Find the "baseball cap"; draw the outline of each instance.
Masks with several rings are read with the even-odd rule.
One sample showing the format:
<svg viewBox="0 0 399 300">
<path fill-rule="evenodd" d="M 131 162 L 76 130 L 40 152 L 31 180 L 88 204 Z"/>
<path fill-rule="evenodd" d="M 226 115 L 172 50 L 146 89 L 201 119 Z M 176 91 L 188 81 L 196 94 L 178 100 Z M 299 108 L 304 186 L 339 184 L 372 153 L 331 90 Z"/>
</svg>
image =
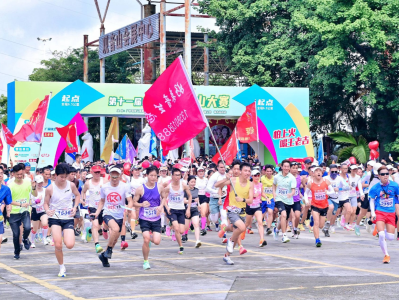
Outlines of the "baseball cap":
<svg viewBox="0 0 399 300">
<path fill-rule="evenodd" d="M 306 164 L 312 163 L 313 162 L 309 159 L 307 159 L 303 162 Z"/>
<path fill-rule="evenodd" d="M 369 160 L 371 161 L 367 162 L 367 165 L 373 166 L 377 163 L 373 160 Z"/>
<path fill-rule="evenodd" d="M 201 166 L 197 169 L 197 171 L 204 170 L 205 170 L 205 168 Z"/>
<path fill-rule="evenodd" d="M 351 165 L 350 168 L 352 170 L 354 170 L 358 168 L 358 166 L 356 165 Z"/>
<path fill-rule="evenodd" d="M 319 169 L 320 170 L 323 172 L 323 168 L 319 166 L 311 166 L 313 167 L 313 171 L 315 171 Z"/>
<path fill-rule="evenodd" d="M 93 172 L 101 172 L 101 167 L 98 165 L 93 166 L 91 169 Z"/>
<path fill-rule="evenodd" d="M 373 167 L 373 170 L 375 174 L 378 174 L 378 169 L 383 165 L 380 163 L 375 163 Z"/>
<path fill-rule="evenodd" d="M 251 174 L 253 176 L 261 173 L 258 171 L 260 170 L 256 169 L 252 171 Z"/>
<path fill-rule="evenodd" d="M 387 165 L 387 169 L 389 170 L 393 169 L 393 166 L 391 165 Z"/>
<path fill-rule="evenodd" d="M 35 181 L 36 183 L 40 183 L 44 182 L 44 179 L 42 175 L 39 175 L 35 176 Z"/>
<path fill-rule="evenodd" d="M 132 168 L 134 170 L 138 170 L 142 169 L 142 168 L 141 164 L 137 165 L 133 165 Z"/>
<path fill-rule="evenodd" d="M 160 171 L 166 171 L 169 169 L 165 166 L 162 166 L 160 169 Z"/>
<path fill-rule="evenodd" d="M 121 169 L 117 167 L 113 166 L 115 167 L 111 167 L 109 170 L 110 174 L 112 172 L 116 172 L 120 174 L 122 173 Z"/>
<path fill-rule="evenodd" d="M 24 164 L 26 168 L 28 165 L 30 167 L 31 166 L 29 162 L 27 162 Z"/>
<path fill-rule="evenodd" d="M 55 170 L 53 170 L 50 172 L 52 176 L 53 175 L 55 174 Z"/>
<path fill-rule="evenodd" d="M 92 179 L 93 177 L 93 175 L 91 174 L 87 174 L 85 178 L 88 179 Z"/>
</svg>

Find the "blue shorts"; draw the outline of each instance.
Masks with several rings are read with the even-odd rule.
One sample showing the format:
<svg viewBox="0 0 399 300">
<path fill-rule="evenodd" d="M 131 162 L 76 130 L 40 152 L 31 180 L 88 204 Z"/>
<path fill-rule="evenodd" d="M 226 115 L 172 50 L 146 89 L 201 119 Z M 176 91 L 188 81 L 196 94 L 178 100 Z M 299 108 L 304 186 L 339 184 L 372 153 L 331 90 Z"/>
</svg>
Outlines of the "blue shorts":
<svg viewBox="0 0 399 300">
<path fill-rule="evenodd" d="M 334 215 L 336 214 L 338 207 L 338 203 L 337 203 L 333 201 L 329 198 L 328 201 L 329 205 L 334 205 L 333 214 Z"/>
<path fill-rule="evenodd" d="M 274 210 L 275 204 L 275 203 L 274 199 L 269 200 L 272 202 L 269 204 L 268 205 L 267 201 L 263 201 L 262 199 L 262 214 L 264 214 L 266 212 L 267 208 L 271 208 L 269 209 Z"/>
<path fill-rule="evenodd" d="M 212 198 L 211 196 L 209 204 L 210 214 L 217 214 L 221 211 L 223 210 L 223 206 L 225 199 L 226 198 L 222 198 L 222 205 L 219 205 L 218 203 L 219 199 L 217 198 Z"/>
<path fill-rule="evenodd" d="M 104 215 L 103 218 L 104 221 L 107 225 L 109 227 L 108 223 L 112 220 L 114 220 L 116 222 L 119 227 L 119 232 L 121 232 L 123 224 L 123 219 L 117 219 L 112 216 L 108 215 Z"/>
<path fill-rule="evenodd" d="M 2 221 L 0 221 L 0 236 L 2 233 L 3 235 L 5 231 L 4 230 L 4 222 Z M 1 240 L 0 242 L 1 244 Z"/>
</svg>

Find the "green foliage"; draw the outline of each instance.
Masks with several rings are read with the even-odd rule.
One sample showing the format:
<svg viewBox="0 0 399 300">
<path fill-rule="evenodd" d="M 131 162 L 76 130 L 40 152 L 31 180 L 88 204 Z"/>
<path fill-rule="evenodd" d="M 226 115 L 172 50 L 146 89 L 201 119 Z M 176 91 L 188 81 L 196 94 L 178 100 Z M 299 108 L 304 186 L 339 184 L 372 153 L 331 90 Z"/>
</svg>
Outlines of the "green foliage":
<svg viewBox="0 0 399 300">
<path fill-rule="evenodd" d="M 361 135 L 357 140 L 350 134 L 342 131 L 340 132 L 334 132 L 327 135 L 332 138 L 334 142 L 338 144 L 343 146 L 338 152 L 338 161 L 346 161 L 349 157 L 353 156 L 361 163 L 366 163 L 368 160 L 370 154 L 370 150 L 368 146 L 367 140 Z"/>
<path fill-rule="evenodd" d="M 1 93 L 0 100 L 0 123 L 7 125 L 7 96 L 5 96 L 2 94 Z"/>
<path fill-rule="evenodd" d="M 398 43 L 399 7 L 399 0 L 352 0 L 348 1 L 332 0 L 317 1 L 313 0 L 199 0 L 200 11 L 216 17 L 216 23 L 221 31 L 209 33 L 215 42 L 213 46 L 219 54 L 227 57 L 232 71 L 240 73 L 246 77 L 249 84 L 278 87 L 308 87 L 310 91 L 310 126 L 312 132 L 325 133 L 350 129 L 355 136 L 364 135 L 368 140 L 377 139 L 383 145 L 394 141 L 399 133 L 397 118 L 399 107 L 398 85 L 399 61 Z M 347 123 L 351 128 L 344 128 Z"/>
</svg>

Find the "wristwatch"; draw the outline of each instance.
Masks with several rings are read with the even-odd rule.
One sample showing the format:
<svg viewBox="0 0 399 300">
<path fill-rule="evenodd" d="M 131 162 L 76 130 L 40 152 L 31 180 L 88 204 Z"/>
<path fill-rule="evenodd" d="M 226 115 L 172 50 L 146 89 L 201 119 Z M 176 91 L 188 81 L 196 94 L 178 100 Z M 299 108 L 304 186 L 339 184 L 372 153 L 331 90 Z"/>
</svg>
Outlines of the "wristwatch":
<svg viewBox="0 0 399 300">
<path fill-rule="evenodd" d="M 243 197 L 243 202 L 247 203 L 246 202 L 246 199 L 244 198 Z"/>
</svg>

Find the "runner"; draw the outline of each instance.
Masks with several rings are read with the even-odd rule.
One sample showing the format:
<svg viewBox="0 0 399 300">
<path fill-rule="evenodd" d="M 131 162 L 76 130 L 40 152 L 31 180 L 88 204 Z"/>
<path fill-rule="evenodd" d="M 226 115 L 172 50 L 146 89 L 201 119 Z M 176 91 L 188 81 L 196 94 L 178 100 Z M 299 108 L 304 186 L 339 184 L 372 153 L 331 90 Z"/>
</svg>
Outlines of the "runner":
<svg viewBox="0 0 399 300">
<path fill-rule="evenodd" d="M 262 176 L 261 179 L 263 190 L 265 195 L 262 199 L 262 212 L 265 218 L 267 218 L 267 225 L 266 232 L 269 236 L 272 232 L 271 227 L 272 223 L 277 216 L 274 210 L 275 206 L 275 202 L 273 196 L 273 186 L 274 178 L 273 174 L 274 170 L 273 166 L 269 165 L 265 165 L 263 169 L 265 170 L 265 176 Z M 266 216 L 267 213 L 267 217 Z"/>
<path fill-rule="evenodd" d="M 341 169 L 340 177 L 343 179 L 342 184 L 339 188 L 339 201 L 337 214 L 341 214 L 341 219 L 340 223 L 343 228 L 347 230 L 351 230 L 350 223 L 345 224 L 345 220 L 349 221 L 350 220 L 351 210 L 351 204 L 349 199 L 349 195 L 351 187 L 350 188 L 349 181 L 349 175 L 347 174 L 348 170 L 348 165 L 344 164 L 342 164 L 340 169 Z M 344 217 L 344 213 L 343 209 L 345 209 L 345 215 Z"/>
<path fill-rule="evenodd" d="M 206 227 L 207 223 L 207 219 L 209 212 L 209 197 L 206 196 L 206 188 L 208 181 L 208 180 L 205 176 L 205 171 L 204 167 L 199 167 L 197 170 L 196 184 L 195 186 L 198 190 L 198 194 L 200 206 L 201 220 L 201 234 L 202 236 L 207 234 Z"/>
<path fill-rule="evenodd" d="M 31 222 L 29 208 L 29 203 L 30 195 L 37 196 L 36 183 L 24 177 L 25 175 L 24 171 L 25 165 L 21 163 L 13 167 L 15 178 L 12 182 L 8 183 L 8 187 L 10 188 L 12 196 L 12 208 L 10 214 L 9 223 L 13 233 L 14 255 L 14 259 L 20 259 L 20 252 L 24 246 L 26 250 L 30 250 L 31 243 L 29 240 L 29 236 L 31 229 Z M 20 244 L 20 231 L 21 223 L 23 226 L 23 234 L 22 239 L 23 245 Z"/>
<path fill-rule="evenodd" d="M 65 164 L 60 164 L 56 166 L 55 171 L 57 176 L 56 179 L 45 191 L 44 209 L 49 218 L 49 225 L 51 228 L 53 240 L 54 240 L 55 254 L 60 267 L 59 277 L 66 277 L 66 269 L 64 265 L 62 247 L 62 240 L 68 249 L 72 249 L 75 243 L 74 226 L 74 216 L 80 201 L 80 196 L 75 184 L 66 179 L 69 172 L 69 166 Z M 72 200 L 75 195 L 74 202 Z"/>
<path fill-rule="evenodd" d="M 139 222 L 143 237 L 143 244 L 142 249 L 144 261 L 143 265 L 143 269 L 146 270 L 151 268 L 148 260 L 150 249 L 150 243 L 154 243 L 155 245 L 159 245 L 161 240 L 161 224 L 160 215 L 163 210 L 165 200 L 162 198 L 163 190 L 162 185 L 157 183 L 158 168 L 154 166 L 150 166 L 147 170 L 147 175 L 148 181 L 135 189 L 135 194 L 133 200 L 135 207 L 140 207 L 139 214 Z"/>
<path fill-rule="evenodd" d="M 97 212 L 98 206 L 101 199 L 101 188 L 104 184 L 105 180 L 101 176 L 101 166 L 96 165 L 91 168 L 92 179 L 86 181 L 83 187 L 82 195 L 84 206 L 88 206 L 88 214 L 91 216 Z M 103 222 L 103 212 L 102 210 L 94 220 L 93 217 L 89 217 L 92 226 L 86 228 L 86 240 L 89 241 L 92 236 L 95 244 L 95 249 L 97 253 L 102 253 L 103 249 L 99 243 L 99 231 Z M 107 232 L 107 230 L 104 230 L 103 234 Z"/>
<path fill-rule="evenodd" d="M 298 228 L 301 212 L 302 209 L 301 204 L 301 198 L 302 196 L 300 192 L 301 182 L 301 178 L 299 174 L 298 173 L 298 167 L 299 163 L 293 162 L 290 169 L 290 173 L 295 177 L 296 181 L 296 186 L 295 193 L 293 197 L 294 202 L 293 209 L 292 219 L 293 229 L 293 233 L 292 237 L 295 239 L 298 239 L 300 234 L 300 230 Z"/>
<path fill-rule="evenodd" d="M 304 162 L 304 166 L 305 166 L 304 170 L 302 170 L 300 174 L 302 183 L 303 188 L 304 186 L 303 192 L 304 197 L 306 193 L 306 188 L 307 182 L 309 177 L 311 177 L 313 173 L 311 169 L 312 165 L 312 161 L 310 159 L 306 159 Z M 302 208 L 302 215 L 301 220 L 298 226 L 299 230 L 301 231 L 305 231 L 304 224 L 308 217 L 308 213 L 310 208 L 310 200 L 308 205 L 305 201 L 305 203 L 303 207 Z M 310 225 L 309 228 L 310 230 Z"/>
<path fill-rule="evenodd" d="M 283 233 L 282 242 L 285 243 L 289 242 L 290 240 L 287 236 L 286 232 L 287 226 L 287 222 L 292 208 L 294 203 L 293 198 L 295 191 L 297 185 L 295 177 L 290 173 L 291 163 L 289 160 L 283 160 L 281 163 L 282 174 L 278 174 L 274 177 L 273 186 L 273 199 L 275 199 L 275 204 L 280 214 L 280 222 L 282 233 Z M 277 240 L 279 230 L 275 226 L 274 231 L 274 236 Z"/>
<path fill-rule="evenodd" d="M 175 167 L 172 171 L 172 180 L 170 184 L 165 188 L 165 192 L 168 197 L 169 201 L 165 205 L 164 209 L 166 214 L 168 218 L 172 223 L 173 228 L 177 242 L 179 246 L 179 254 L 184 254 L 184 248 L 182 245 L 182 239 L 181 235 L 184 234 L 185 228 L 185 215 L 190 218 L 191 211 L 190 213 L 191 207 L 192 197 L 189 188 L 182 180 L 181 171 Z M 188 198 L 187 209 L 185 208 L 184 203 L 184 190 L 187 194 Z"/>
<path fill-rule="evenodd" d="M 249 181 L 251 174 L 251 166 L 246 162 L 240 164 L 240 173 L 239 177 L 232 177 L 230 182 L 229 178 L 222 179 L 224 180 L 218 184 L 222 186 L 230 186 L 230 189 L 227 208 L 228 213 L 227 214 L 229 220 L 233 228 L 233 233 L 231 237 L 227 242 L 225 255 L 223 259 L 228 265 L 234 265 L 234 263 L 231 259 L 230 256 L 233 252 L 235 246 L 238 242 L 241 234 L 246 231 L 245 222 L 246 215 L 245 210 L 247 204 L 252 204 L 253 200 L 253 183 Z M 234 195 L 236 191 L 237 196 Z M 235 190 L 233 189 L 232 186 L 234 186 Z"/>
<path fill-rule="evenodd" d="M 161 166 L 159 170 L 160 175 L 158 181 L 158 185 L 159 183 L 162 187 L 163 189 L 164 185 L 164 184 L 169 183 L 171 180 L 171 176 L 168 176 L 168 167 L 166 166 Z M 166 224 L 169 224 L 169 220 L 166 220 L 166 217 L 164 211 L 162 211 L 161 214 L 161 228 L 162 226 L 161 232 L 164 233 L 166 232 L 166 229 L 168 229 L 167 234 L 167 236 L 170 236 L 170 226 Z"/>
<path fill-rule="evenodd" d="M 356 235 L 360 235 L 360 232 L 359 227 L 356 227 L 356 223 L 354 222 L 356 217 L 356 212 L 358 205 L 358 200 L 357 202 L 358 197 L 357 193 L 359 192 L 361 201 L 365 200 L 364 199 L 364 195 L 362 186 L 361 177 L 357 174 L 358 166 L 354 165 L 351 165 L 350 168 L 351 171 L 348 177 L 349 177 L 349 183 L 350 187 L 349 198 L 351 205 L 351 210 L 350 219 L 346 222 L 351 226 L 350 230 L 355 230 Z"/>
<path fill-rule="evenodd" d="M 199 223 L 199 199 L 198 194 L 199 190 L 195 187 L 196 183 L 196 177 L 192 175 L 190 175 L 187 180 L 191 195 L 192 199 L 190 210 L 190 215 L 188 218 L 186 215 L 185 226 L 185 239 L 187 242 L 187 232 L 190 227 L 190 219 L 194 228 L 194 232 L 196 240 L 195 248 L 199 248 L 201 246 L 201 242 L 199 238 L 200 234 Z M 184 200 L 187 205 L 187 209 L 189 208 L 188 205 L 188 200 L 189 198 L 186 192 L 184 194 Z"/>
<path fill-rule="evenodd" d="M 45 211 L 44 206 L 45 194 L 44 183 L 44 179 L 42 175 L 36 175 L 35 179 L 37 191 L 37 197 L 31 195 L 32 210 L 31 214 L 31 218 L 33 227 L 31 231 L 31 247 L 36 248 L 35 243 L 34 245 L 37 232 L 39 228 L 40 222 L 42 227 L 42 240 L 44 245 L 48 245 L 47 238 L 46 240 L 48 229 L 48 217 Z"/>
<path fill-rule="evenodd" d="M 96 213 L 93 214 L 96 220 L 104 207 L 103 218 L 105 222 L 110 229 L 110 234 L 107 249 L 98 256 L 104 267 L 110 267 L 108 260 L 112 258 L 112 251 L 119 238 L 123 223 L 124 209 L 125 200 L 127 200 L 129 209 L 133 208 L 133 201 L 131 195 L 131 191 L 129 186 L 121 181 L 122 170 L 115 166 L 110 168 L 109 172 L 110 174 L 110 181 L 102 186 L 100 192 L 101 198 Z"/>
<path fill-rule="evenodd" d="M 334 190 L 330 187 L 331 183 L 327 179 L 323 179 L 323 175 L 324 171 L 322 167 L 318 166 L 314 168 L 314 174 L 313 181 L 306 186 L 311 191 L 312 195 L 311 206 L 311 210 L 313 221 L 313 235 L 314 233 L 316 247 L 321 247 L 322 245 L 319 236 L 319 229 L 324 227 L 325 219 L 327 215 L 328 207 L 329 206 L 328 201 L 327 191 L 334 192 L 332 191 L 338 192 L 338 187 Z"/>
<path fill-rule="evenodd" d="M 262 201 L 261 198 L 266 196 L 263 190 L 262 184 L 260 181 L 260 171 L 256 169 L 251 173 L 253 181 L 253 200 L 252 204 L 246 205 L 246 220 L 245 224 L 248 229 L 251 226 L 253 217 L 255 216 L 257 223 L 258 232 L 260 237 L 259 247 L 263 247 L 267 245 L 267 243 L 264 239 L 264 231 L 262 219 L 263 218 L 261 205 Z"/>
<path fill-rule="evenodd" d="M 369 197 L 372 219 L 375 220 L 379 238 L 379 243 L 384 256 L 383 263 L 387 264 L 390 263 L 390 257 L 388 252 L 386 240 L 394 240 L 395 236 L 394 236 L 396 224 L 395 223 L 395 205 L 399 203 L 398 199 L 399 191 L 399 187 L 397 183 L 389 180 L 389 172 L 386 166 L 381 166 L 378 170 L 378 175 L 381 181 L 377 183 L 369 190 Z"/>
<path fill-rule="evenodd" d="M 130 180 L 130 185 L 132 197 L 134 197 L 136 189 L 141 186 L 148 180 L 141 177 L 140 178 L 142 168 L 141 165 L 134 165 L 132 168 L 132 177 Z M 128 219 L 130 223 L 130 229 L 131 239 L 136 239 L 138 236 L 136 232 L 135 233 L 136 220 L 138 220 L 139 209 L 136 209 L 132 211 L 127 211 L 128 217 Z"/>
<path fill-rule="evenodd" d="M 2 168 L 0 168 L 0 249 L 3 242 L 2 236 L 4 233 L 4 223 L 5 219 L 3 214 L 4 208 L 4 206 L 6 206 L 7 214 L 9 215 L 11 208 L 12 198 L 11 191 L 9 187 L 3 184 L 4 176 L 4 172 Z"/>
</svg>

